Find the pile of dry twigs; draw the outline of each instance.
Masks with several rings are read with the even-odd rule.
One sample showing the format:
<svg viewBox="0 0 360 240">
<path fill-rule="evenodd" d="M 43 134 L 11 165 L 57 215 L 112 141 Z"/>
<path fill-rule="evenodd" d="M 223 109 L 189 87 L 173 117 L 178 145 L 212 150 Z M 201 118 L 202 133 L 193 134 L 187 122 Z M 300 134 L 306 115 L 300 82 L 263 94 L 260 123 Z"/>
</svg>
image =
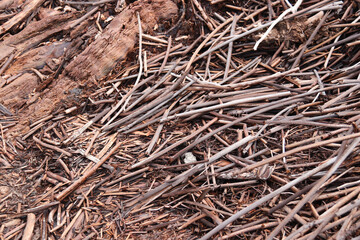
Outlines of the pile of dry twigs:
<svg viewBox="0 0 360 240">
<path fill-rule="evenodd" d="M 35 78 L 44 77 L 39 93 L 30 92 L 33 100 L 19 106 L 1 98 L 0 211 L 0 239 L 7 239 L 233 239 L 360 239 L 360 177 L 359 173 L 360 111 L 360 14 L 358 1 L 270 1 L 181 0 L 175 4 L 178 13 L 169 20 L 153 24 L 140 12 L 147 7 L 121 1 L 74 2 L 70 1 L 39 1 L 31 14 L 20 20 L 11 34 L 21 34 L 40 12 L 36 8 L 68 9 L 75 12 L 71 19 L 81 25 L 79 18 L 95 29 L 88 39 L 81 42 L 73 41 L 64 48 L 76 47 L 76 54 L 62 54 L 54 71 L 44 67 L 21 70 L 22 75 L 31 73 Z M 105 66 L 103 57 L 111 58 L 111 52 L 96 39 L 111 35 L 113 16 L 130 17 L 135 41 L 125 57 L 101 76 L 95 77 L 94 66 Z M 29 114 L 25 109 L 35 110 L 50 96 L 47 92 L 58 91 L 61 80 L 67 78 L 81 82 L 66 93 L 55 107 L 40 118 L 26 119 L 29 127 L 19 135 L 14 134 Z M 21 75 L 14 70 L 15 61 L 30 50 L 22 50 L 20 54 L 8 54 L 3 59 L 1 71 L 4 91 Z M 26 6 L 22 8 L 5 9 L 0 17 L 2 35 L 15 27 L 5 28 L 13 18 L 27 10 Z M 63 29 L 46 37 L 50 42 L 59 37 L 72 37 L 70 30 Z M 88 56 L 92 60 L 83 70 L 79 58 Z M 112 43 L 111 36 L 108 44 L 121 48 L 121 42 Z M 103 47 L 100 54 L 88 49 Z M 146 4 L 156 4 L 165 0 L 157 0 Z"/>
</svg>

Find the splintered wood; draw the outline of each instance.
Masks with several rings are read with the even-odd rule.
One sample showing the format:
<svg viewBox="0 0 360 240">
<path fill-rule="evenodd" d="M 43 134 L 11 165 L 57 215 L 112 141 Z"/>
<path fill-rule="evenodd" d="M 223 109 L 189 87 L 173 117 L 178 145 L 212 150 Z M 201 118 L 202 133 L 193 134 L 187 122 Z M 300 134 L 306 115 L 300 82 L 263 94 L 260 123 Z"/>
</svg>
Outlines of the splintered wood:
<svg viewBox="0 0 360 240">
<path fill-rule="evenodd" d="M 360 130 L 360 43 L 360 3 L 356 1 L 296 1 L 160 0 L 144 1 L 100 0 L 92 1 L 6 0 L 0 3 L 0 224 L 0 239 L 287 239 L 359 239 L 360 231 Z"/>
</svg>

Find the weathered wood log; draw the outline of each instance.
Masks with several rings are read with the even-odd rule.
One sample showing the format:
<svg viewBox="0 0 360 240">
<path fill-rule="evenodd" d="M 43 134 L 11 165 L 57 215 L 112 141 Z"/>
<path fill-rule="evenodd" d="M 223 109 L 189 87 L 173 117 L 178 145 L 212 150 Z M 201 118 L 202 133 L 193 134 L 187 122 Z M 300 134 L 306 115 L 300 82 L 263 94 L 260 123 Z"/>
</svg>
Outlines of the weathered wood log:
<svg viewBox="0 0 360 240">
<path fill-rule="evenodd" d="M 62 14 L 59 12 L 58 14 L 54 14 L 42 19 L 38 21 L 31 22 L 27 27 L 20 32 L 14 35 L 5 38 L 3 42 L 0 43 L 0 61 L 9 56 L 12 52 L 16 52 L 21 53 L 36 46 L 40 43 L 52 36 L 64 30 L 69 28 L 70 21 L 75 15 L 71 13 Z"/>
<path fill-rule="evenodd" d="M 131 4 L 112 20 L 101 35 L 80 54 L 65 68 L 64 72 L 57 80 L 52 82 L 48 89 L 42 95 L 37 102 L 19 112 L 19 115 L 24 116 L 23 120 L 35 119 L 49 113 L 53 110 L 62 102 L 73 104 L 80 96 L 82 91 L 80 85 L 86 85 L 86 82 L 94 78 L 99 79 L 103 77 L 113 69 L 117 63 L 125 60 L 129 52 L 132 51 L 137 43 L 138 31 L 138 24 L 136 16 L 137 11 L 140 14 L 142 29 L 147 32 L 152 31 L 156 25 L 163 21 L 170 21 L 176 17 L 178 12 L 177 5 L 170 0 L 156 0 L 150 2 L 138 1 Z M 55 25 L 52 30 L 48 30 L 39 35 L 31 28 L 27 28 L 15 36 L 19 39 L 23 39 L 16 42 L 12 37 L 0 45 L 0 49 L 9 48 L 9 41 L 15 41 L 16 45 L 9 50 L 5 51 L 4 55 L 0 56 L 0 60 L 7 56 L 14 51 L 23 51 L 32 47 L 53 34 L 57 33 L 63 29 L 68 29 L 67 22 L 65 22 L 72 17 L 67 15 L 62 18 L 66 26 L 62 26 Z M 38 59 L 31 66 L 35 67 L 42 64 L 47 61 L 45 57 L 41 55 L 41 49 L 38 49 L 38 54 L 30 52 L 25 56 Z M 59 19 L 59 16 L 50 16 L 42 21 L 36 29 L 38 31 L 55 24 L 55 18 Z M 19 63 L 27 61 L 25 59 L 19 60 L 12 67 L 8 69 L 8 72 L 18 72 L 30 67 Z M 22 98 L 27 98 L 33 89 L 27 88 L 23 90 Z M 0 90 L 0 102 L 8 98 Z M 55 54 L 62 51 L 61 46 L 52 52 Z M 9 93 L 11 87 L 9 86 L 5 93 Z M 31 41 L 24 41 L 32 36 Z M 17 87 L 20 87 L 18 79 Z M 47 48 L 54 48 L 53 45 Z M 37 87 L 33 83 L 32 87 Z"/>
<path fill-rule="evenodd" d="M 136 12 L 139 12 L 141 20 L 141 24 L 144 32 L 151 31 L 159 21 L 163 21 L 170 20 L 176 17 L 178 10 L 176 4 L 169 0 L 158 0 L 150 2 L 138 1 L 129 6 L 117 16 L 112 21 L 107 27 L 101 36 L 88 47 L 75 59 L 71 62 L 65 70 L 67 76 L 75 80 L 85 80 L 91 77 L 95 77 L 99 79 L 111 71 L 117 62 L 125 60 L 128 53 L 132 51 L 137 43 L 138 27 L 136 16 Z"/>
<path fill-rule="evenodd" d="M 20 12 L 12 18 L 2 25 L 0 27 L 0 35 L 3 34 L 12 28 L 12 27 L 20 22 L 28 16 L 40 6 L 46 0 L 29 0 L 31 1 L 27 1 L 27 3 L 22 11 Z"/>
</svg>

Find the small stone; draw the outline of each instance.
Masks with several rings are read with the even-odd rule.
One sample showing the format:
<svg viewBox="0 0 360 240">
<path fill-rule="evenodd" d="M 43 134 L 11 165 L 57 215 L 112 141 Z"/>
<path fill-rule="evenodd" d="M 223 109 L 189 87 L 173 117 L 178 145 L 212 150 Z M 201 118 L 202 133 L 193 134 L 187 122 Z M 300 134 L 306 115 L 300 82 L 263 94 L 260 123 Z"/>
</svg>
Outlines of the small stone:
<svg viewBox="0 0 360 240">
<path fill-rule="evenodd" d="M 195 156 L 190 152 L 188 152 L 184 154 L 184 162 L 185 164 L 197 162 L 197 160 Z"/>
</svg>

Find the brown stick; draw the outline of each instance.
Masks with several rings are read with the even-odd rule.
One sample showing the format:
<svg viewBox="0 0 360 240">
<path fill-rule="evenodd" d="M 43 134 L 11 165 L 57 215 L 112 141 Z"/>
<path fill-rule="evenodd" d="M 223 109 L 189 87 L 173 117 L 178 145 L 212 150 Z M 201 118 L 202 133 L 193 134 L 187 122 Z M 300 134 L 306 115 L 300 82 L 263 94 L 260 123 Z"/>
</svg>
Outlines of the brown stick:
<svg viewBox="0 0 360 240">
<path fill-rule="evenodd" d="M 62 153 L 67 156 L 70 157 L 72 156 L 72 154 L 58 147 L 54 146 L 51 145 L 43 142 L 39 139 L 34 136 L 33 135 L 33 140 L 42 146 L 48 148 L 59 152 Z"/>
<path fill-rule="evenodd" d="M 98 168 L 108 159 L 109 159 L 114 152 L 121 146 L 122 142 L 119 142 L 107 154 L 95 165 L 81 177 L 77 180 L 71 185 L 62 192 L 57 195 L 56 198 L 59 201 L 61 201 L 77 188 L 83 183 L 91 176 L 95 173 Z"/>
</svg>

